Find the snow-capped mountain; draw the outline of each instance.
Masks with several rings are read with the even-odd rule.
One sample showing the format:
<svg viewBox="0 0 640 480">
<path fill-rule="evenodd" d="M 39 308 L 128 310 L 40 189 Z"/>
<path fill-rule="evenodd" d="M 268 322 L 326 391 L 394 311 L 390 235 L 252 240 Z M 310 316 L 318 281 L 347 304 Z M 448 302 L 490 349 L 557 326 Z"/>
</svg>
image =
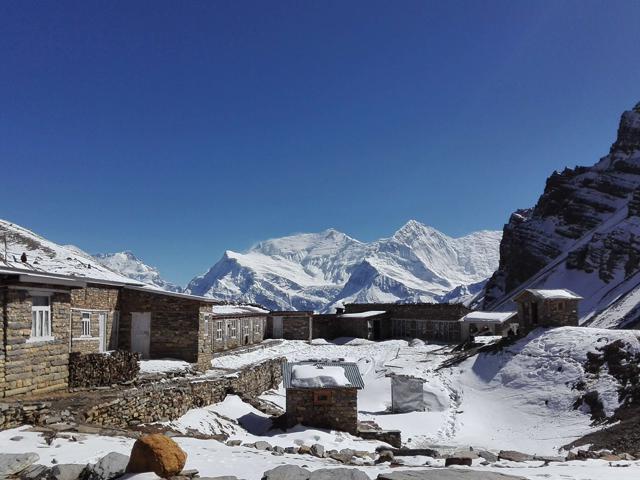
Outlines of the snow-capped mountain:
<svg viewBox="0 0 640 480">
<path fill-rule="evenodd" d="M 500 266 L 487 284 L 484 302 L 484 308 L 503 309 L 512 308 L 510 298 L 524 288 L 568 288 L 583 296 L 579 313 L 583 323 L 599 327 L 611 327 L 631 325 L 640 321 L 640 103 L 631 110 L 624 112 L 620 121 L 617 138 L 608 155 L 590 167 L 579 167 L 552 174 L 547 181 L 545 189 L 534 208 L 515 212 L 506 226 L 500 248 Z"/>
<path fill-rule="evenodd" d="M 307 233 L 269 240 L 260 243 L 244 253 L 229 251 L 204 275 L 194 278 L 187 287 L 187 292 L 225 300 L 235 300 L 259 303 L 273 309 L 289 309 L 327 311 L 339 303 L 352 302 L 440 301 L 453 289 L 483 281 L 493 273 L 498 263 L 498 246 L 501 236 L 500 232 L 482 231 L 458 238 L 452 238 L 412 219 L 391 237 L 368 243 L 361 242 L 333 229 L 317 233 Z"/>
<path fill-rule="evenodd" d="M 179 293 L 183 291 L 182 287 L 174 284 L 163 279 L 156 268 L 146 264 L 132 253 L 128 251 L 113 253 L 101 253 L 93 255 L 93 258 L 106 267 L 127 277 L 149 285 L 155 286 L 161 289 Z"/>
<path fill-rule="evenodd" d="M 91 256 L 77 247 L 70 245 L 60 245 L 50 241 L 19 225 L 0 219 L 0 269 L 3 266 L 39 272 L 68 275 L 125 283 L 139 283 L 106 267 Z M 5 238 L 7 247 L 5 256 L 4 244 Z M 22 261 L 23 253 L 26 258 Z"/>
</svg>

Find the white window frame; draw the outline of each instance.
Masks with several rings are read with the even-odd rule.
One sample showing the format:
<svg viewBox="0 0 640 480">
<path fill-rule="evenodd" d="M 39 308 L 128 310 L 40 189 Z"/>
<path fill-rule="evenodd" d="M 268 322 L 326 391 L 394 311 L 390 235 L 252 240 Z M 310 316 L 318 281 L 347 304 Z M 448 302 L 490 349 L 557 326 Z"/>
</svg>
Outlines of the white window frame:
<svg viewBox="0 0 640 480">
<path fill-rule="evenodd" d="M 220 341 L 224 340 L 223 339 L 223 330 L 224 324 L 223 320 L 216 320 L 215 340 Z"/>
<path fill-rule="evenodd" d="M 91 312 L 87 312 L 83 311 L 81 314 L 81 337 L 86 338 L 91 338 Z"/>
<path fill-rule="evenodd" d="M 237 337 L 238 321 L 237 319 L 233 319 L 235 320 L 230 320 L 230 338 L 235 338 Z"/>
<path fill-rule="evenodd" d="M 51 302 L 49 296 L 41 295 L 36 295 L 32 296 L 32 303 L 34 298 L 47 298 L 47 305 L 37 306 L 32 305 L 32 319 L 30 341 L 41 341 L 53 339 L 52 335 L 51 314 Z"/>
<path fill-rule="evenodd" d="M 208 316 L 205 316 L 204 321 L 204 335 L 205 337 L 209 335 L 209 323 L 210 321 Z"/>
<path fill-rule="evenodd" d="M 255 319 L 254 322 L 254 333 L 260 333 L 261 331 L 261 319 Z"/>
<path fill-rule="evenodd" d="M 250 319 L 243 319 L 243 335 L 249 335 L 250 331 Z"/>
</svg>

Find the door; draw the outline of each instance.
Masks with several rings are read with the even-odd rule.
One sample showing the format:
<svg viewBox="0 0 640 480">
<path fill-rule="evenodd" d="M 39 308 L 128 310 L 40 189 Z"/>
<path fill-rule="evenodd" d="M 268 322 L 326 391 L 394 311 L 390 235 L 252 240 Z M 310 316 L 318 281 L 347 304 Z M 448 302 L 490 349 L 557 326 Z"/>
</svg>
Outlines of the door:
<svg viewBox="0 0 640 480">
<path fill-rule="evenodd" d="M 151 316 L 150 312 L 132 312 L 131 339 L 131 351 L 141 353 L 143 358 L 149 358 L 150 340 L 150 324 Z"/>
<path fill-rule="evenodd" d="M 106 330 L 106 314 L 102 312 L 98 313 L 99 331 L 99 352 L 104 352 L 108 349 L 107 345 Z"/>
<path fill-rule="evenodd" d="M 282 317 L 273 317 L 273 338 L 282 338 L 283 334 L 283 321 Z"/>
</svg>

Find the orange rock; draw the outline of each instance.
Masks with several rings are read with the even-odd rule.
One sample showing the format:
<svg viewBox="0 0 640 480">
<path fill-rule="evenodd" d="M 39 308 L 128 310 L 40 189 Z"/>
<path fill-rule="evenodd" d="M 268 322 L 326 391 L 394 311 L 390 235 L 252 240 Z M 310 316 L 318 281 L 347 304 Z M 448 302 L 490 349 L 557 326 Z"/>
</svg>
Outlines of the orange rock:
<svg viewBox="0 0 640 480">
<path fill-rule="evenodd" d="M 153 434 L 142 437 L 136 441 L 132 449 L 129 462 L 126 471 L 129 473 L 135 473 L 152 472 L 161 477 L 166 478 L 177 475 L 183 470 L 186 462 L 187 455 L 179 446 L 175 441 L 161 434 Z"/>
</svg>

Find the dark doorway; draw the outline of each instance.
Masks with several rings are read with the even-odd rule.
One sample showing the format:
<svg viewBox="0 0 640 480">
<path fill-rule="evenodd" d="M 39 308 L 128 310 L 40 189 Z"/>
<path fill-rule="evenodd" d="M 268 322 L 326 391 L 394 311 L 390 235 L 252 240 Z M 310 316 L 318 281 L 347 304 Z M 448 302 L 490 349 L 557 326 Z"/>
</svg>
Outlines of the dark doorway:
<svg viewBox="0 0 640 480">
<path fill-rule="evenodd" d="M 536 302 L 532 302 L 531 307 L 531 320 L 533 324 L 538 324 L 539 321 L 538 316 L 538 305 Z"/>
<path fill-rule="evenodd" d="M 379 320 L 374 320 L 373 325 L 373 339 L 376 340 L 381 340 L 381 321 Z"/>
</svg>

